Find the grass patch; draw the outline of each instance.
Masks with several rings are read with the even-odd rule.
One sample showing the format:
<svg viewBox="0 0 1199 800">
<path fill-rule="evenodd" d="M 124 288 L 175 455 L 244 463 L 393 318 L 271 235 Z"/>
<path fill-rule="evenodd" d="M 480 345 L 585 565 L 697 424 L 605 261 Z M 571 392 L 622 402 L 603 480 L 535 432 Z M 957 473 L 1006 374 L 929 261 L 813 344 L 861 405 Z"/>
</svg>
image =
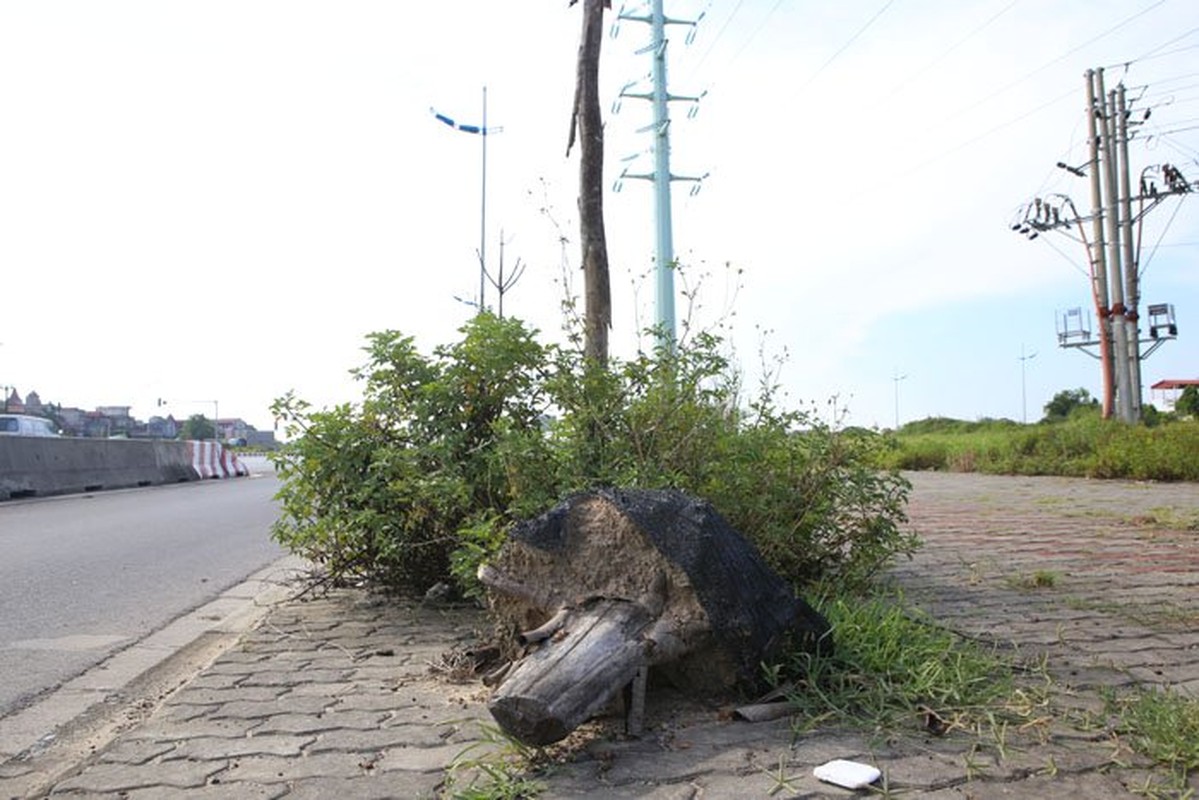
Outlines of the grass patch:
<svg viewBox="0 0 1199 800">
<path fill-rule="evenodd" d="M 1108 713 L 1117 717 L 1117 732 L 1132 750 L 1168 768 L 1171 778 L 1166 786 L 1147 786 L 1147 793 L 1182 791 L 1186 791 L 1187 778 L 1194 772 L 1199 771 L 1199 700 L 1171 690 L 1166 691 L 1143 689 L 1128 695 L 1108 697 Z"/>
<path fill-rule="evenodd" d="M 919 727 L 939 736 L 957 729 L 977 734 L 992 732 L 1006 723 L 1005 718 L 1026 717 L 1029 707 L 1039 703 L 1016 683 L 1017 664 L 999 649 L 957 636 L 905 606 L 901 595 L 878 592 L 864 597 L 836 596 L 821 605 L 834 630 L 835 654 L 826 656 L 798 653 L 776 675 L 794 685 L 787 698 L 795 705 L 797 732 L 807 732 L 826 722 L 872 726 L 880 732 Z"/>
<path fill-rule="evenodd" d="M 1022 574 L 1010 575 L 1005 578 L 1005 583 L 1012 589 L 1027 591 L 1053 588 L 1060 582 L 1060 573 L 1050 570 L 1037 570 L 1030 574 Z"/>
<path fill-rule="evenodd" d="M 454 800 L 527 800 L 538 797 L 545 787 L 534 779 L 544 763 L 544 752 L 537 748 L 526 745 L 507 735 L 495 725 L 481 724 L 482 739 L 467 746 L 456 756 L 447 768 L 443 792 L 438 796 Z"/>
<path fill-rule="evenodd" d="M 1183 510 L 1171 507 L 1157 507 L 1149 510 L 1147 514 L 1135 521 L 1149 526 L 1171 530 L 1182 531 L 1199 532 L 1199 514 L 1193 511 Z"/>
</svg>

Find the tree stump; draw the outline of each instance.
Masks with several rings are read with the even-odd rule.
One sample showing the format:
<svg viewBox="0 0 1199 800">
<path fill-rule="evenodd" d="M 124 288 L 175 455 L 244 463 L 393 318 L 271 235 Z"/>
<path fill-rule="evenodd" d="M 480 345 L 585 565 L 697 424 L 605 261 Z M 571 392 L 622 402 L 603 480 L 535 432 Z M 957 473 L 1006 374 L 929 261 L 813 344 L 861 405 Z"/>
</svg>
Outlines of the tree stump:
<svg viewBox="0 0 1199 800">
<path fill-rule="evenodd" d="M 831 648 L 828 623 L 766 565 L 754 547 L 705 502 L 674 490 L 610 490 L 576 494 L 543 515 L 517 526 L 493 563 L 479 569 L 495 615 L 520 644 L 534 649 L 515 662 L 490 702 L 490 711 L 504 731 L 527 744 L 542 745 L 558 741 L 605 706 L 644 668 L 653 667 L 682 689 L 709 695 L 759 682 L 761 661 L 770 659 L 785 638 L 800 637 L 816 648 Z"/>
</svg>

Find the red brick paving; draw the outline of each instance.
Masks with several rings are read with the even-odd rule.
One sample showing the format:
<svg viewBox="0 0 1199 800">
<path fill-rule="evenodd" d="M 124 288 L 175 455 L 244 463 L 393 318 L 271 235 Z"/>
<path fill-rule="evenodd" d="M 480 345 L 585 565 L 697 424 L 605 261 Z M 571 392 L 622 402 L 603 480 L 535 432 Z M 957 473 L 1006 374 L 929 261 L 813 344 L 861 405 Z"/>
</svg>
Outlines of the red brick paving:
<svg viewBox="0 0 1199 800">
<path fill-rule="evenodd" d="M 901 562 L 892 573 L 909 598 L 941 622 L 966 634 L 1013 645 L 1030 658 L 1046 656 L 1052 673 L 1075 688 L 1145 684 L 1170 686 L 1199 697 L 1199 531 L 1184 528 L 1199 525 L 1199 485 L 944 473 L 907 473 L 913 485 L 908 526 L 922 537 L 924 545 L 912 560 Z M 1157 518 L 1175 526 L 1152 524 Z"/>
</svg>

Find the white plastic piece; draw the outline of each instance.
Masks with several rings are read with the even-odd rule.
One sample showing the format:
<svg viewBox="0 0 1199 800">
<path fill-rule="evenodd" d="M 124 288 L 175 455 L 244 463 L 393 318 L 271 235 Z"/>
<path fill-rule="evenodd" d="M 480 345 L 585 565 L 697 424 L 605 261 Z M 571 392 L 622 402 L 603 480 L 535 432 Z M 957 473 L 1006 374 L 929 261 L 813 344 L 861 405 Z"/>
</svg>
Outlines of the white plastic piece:
<svg viewBox="0 0 1199 800">
<path fill-rule="evenodd" d="M 840 759 L 836 759 L 814 768 L 813 775 L 820 780 L 850 789 L 858 789 L 869 785 L 881 777 L 881 771 L 871 765 Z"/>
</svg>

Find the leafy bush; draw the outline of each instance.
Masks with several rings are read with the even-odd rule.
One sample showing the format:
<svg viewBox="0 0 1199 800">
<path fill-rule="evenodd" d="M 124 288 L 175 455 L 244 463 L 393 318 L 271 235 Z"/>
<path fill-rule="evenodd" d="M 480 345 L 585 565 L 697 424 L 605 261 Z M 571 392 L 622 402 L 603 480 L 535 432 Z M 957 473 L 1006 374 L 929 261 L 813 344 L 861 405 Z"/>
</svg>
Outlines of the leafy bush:
<svg viewBox="0 0 1199 800">
<path fill-rule="evenodd" d="M 544 512 L 569 493 L 603 485 L 682 489 L 710 501 L 734 527 L 754 541 L 773 568 L 796 584 L 822 577 L 852 583 L 865 579 L 896 555 L 914 549 L 915 538 L 900 531 L 909 484 L 896 474 L 871 467 L 888 441 L 868 431 L 836 432 L 804 412 L 776 409 L 773 386 L 763 386 L 747 408 L 741 408 L 739 381 L 715 336 L 703 334 L 669 352 L 646 354 L 598 370 L 575 349 L 542 346 L 520 322 L 482 314 L 461 328 L 462 342 L 436 349 L 431 359 L 417 354 L 411 338 L 392 331 L 370 335 L 367 364 L 353 373 L 365 384 L 362 404 L 315 412 L 291 394 L 277 400 L 274 409 L 296 441 L 274 458 L 281 478 L 283 512 L 273 531 L 277 539 L 294 551 L 322 563 L 337 577 L 362 576 L 399 591 L 419 591 L 452 574 L 463 591 L 474 592 L 474 569 L 500 546 L 511 523 Z"/>
<path fill-rule="evenodd" d="M 333 577 L 364 576 L 394 588 L 423 589 L 447 576 L 452 553 L 461 545 L 459 530 L 512 505 L 519 491 L 504 468 L 504 455 L 522 441 L 538 441 L 542 401 L 536 376 L 546 353 L 519 324 L 483 314 L 463 330 L 464 338 L 455 346 L 438 348 L 430 360 L 417 353 L 412 339 L 392 330 L 368 336 L 368 364 L 352 373 L 365 384 L 362 406 L 341 405 L 329 411 L 312 411 L 307 403 L 290 394 L 274 402 L 273 413 L 285 422 L 292 444 L 272 456 L 283 485 L 279 494 L 283 509 L 272 534 L 288 548 L 326 566 Z M 503 447 L 495 446 L 498 432 L 507 432 Z"/>
</svg>

